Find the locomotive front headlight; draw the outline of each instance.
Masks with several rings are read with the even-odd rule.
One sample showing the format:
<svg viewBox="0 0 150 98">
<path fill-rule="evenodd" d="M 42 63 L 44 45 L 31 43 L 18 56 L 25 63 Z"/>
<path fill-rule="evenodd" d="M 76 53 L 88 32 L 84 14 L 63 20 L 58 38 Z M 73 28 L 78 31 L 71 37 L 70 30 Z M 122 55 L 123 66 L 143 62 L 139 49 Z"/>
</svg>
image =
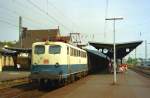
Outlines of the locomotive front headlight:
<svg viewBox="0 0 150 98">
<path fill-rule="evenodd" d="M 55 64 L 55 66 L 56 68 L 60 66 L 58 62 Z"/>
<path fill-rule="evenodd" d="M 49 64 L 49 60 L 48 59 L 44 59 L 43 62 L 45 64 Z"/>
</svg>

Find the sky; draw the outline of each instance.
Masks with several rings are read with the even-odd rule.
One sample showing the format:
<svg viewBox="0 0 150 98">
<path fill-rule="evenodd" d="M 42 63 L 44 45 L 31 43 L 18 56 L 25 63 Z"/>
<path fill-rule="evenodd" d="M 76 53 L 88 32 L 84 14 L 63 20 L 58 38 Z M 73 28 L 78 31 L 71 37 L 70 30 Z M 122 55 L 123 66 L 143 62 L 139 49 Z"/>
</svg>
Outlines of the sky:
<svg viewBox="0 0 150 98">
<path fill-rule="evenodd" d="M 82 40 L 86 42 L 88 41 L 92 41 L 109 43 L 113 43 L 113 21 L 105 21 L 105 18 L 123 17 L 123 20 L 116 21 L 116 43 L 135 41 L 142 40 L 145 41 L 146 39 L 149 44 L 150 42 L 150 38 L 149 40 L 150 35 L 149 31 L 150 19 L 150 12 L 149 14 L 150 6 L 150 0 L 0 0 L 0 41 L 9 41 L 18 40 L 19 36 L 19 16 L 22 16 L 23 20 L 23 26 L 29 29 L 48 29 L 60 27 L 61 34 L 66 35 L 71 32 L 77 32 L 81 33 Z M 137 48 L 137 57 L 144 57 L 144 43 Z M 148 53 L 148 57 L 150 57 L 150 51 Z M 134 56 L 134 52 L 129 55 Z M 148 50 L 150 50 L 150 47 L 148 44 Z"/>
</svg>

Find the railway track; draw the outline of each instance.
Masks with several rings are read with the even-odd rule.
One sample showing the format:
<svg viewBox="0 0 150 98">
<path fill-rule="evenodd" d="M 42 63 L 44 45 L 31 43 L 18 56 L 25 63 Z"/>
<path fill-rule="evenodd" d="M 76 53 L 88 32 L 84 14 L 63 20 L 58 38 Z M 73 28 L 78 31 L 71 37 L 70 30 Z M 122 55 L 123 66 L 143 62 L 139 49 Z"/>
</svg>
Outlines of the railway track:
<svg viewBox="0 0 150 98">
<path fill-rule="evenodd" d="M 48 87 L 42 87 L 44 88 L 39 87 L 39 85 L 35 83 L 32 83 L 28 81 L 26 81 L 20 82 L 22 81 L 18 82 L 18 84 L 16 83 L 13 85 L 9 85 L 1 87 L 0 92 L 0 98 L 39 98 L 45 94 L 49 92 L 58 88 L 59 87 L 52 87 L 46 88 Z M 15 80 L 18 81 L 20 80 Z M 8 83 L 11 84 L 13 83 Z"/>
<path fill-rule="evenodd" d="M 57 86 L 51 85 L 43 85 L 41 88 L 39 84 L 35 83 L 31 83 L 28 79 L 29 78 L 25 78 L 23 79 L 16 80 L 10 81 L 6 81 L 1 84 L 0 89 L 0 98 L 39 98 L 45 94 L 49 92 L 58 88 L 60 88 L 64 86 L 66 84 Z M 66 83 L 68 84 L 72 83 L 70 82 Z"/>
<path fill-rule="evenodd" d="M 45 89 L 47 90 L 42 89 L 38 89 L 40 88 L 35 84 L 27 83 L 23 84 L 10 87 L 5 88 L 0 90 L 0 98 L 38 98 L 43 95 L 47 93 L 47 92 L 51 90 L 49 89 Z"/>
<path fill-rule="evenodd" d="M 0 83 L 0 90 L 3 89 L 11 87 L 18 85 L 24 84 L 29 82 L 28 78 L 21 78 L 19 79 L 12 80 L 2 81 Z"/>
<path fill-rule="evenodd" d="M 146 77 L 150 78 L 150 68 L 140 67 L 136 67 L 132 68 L 129 68 L 136 72 Z"/>
</svg>

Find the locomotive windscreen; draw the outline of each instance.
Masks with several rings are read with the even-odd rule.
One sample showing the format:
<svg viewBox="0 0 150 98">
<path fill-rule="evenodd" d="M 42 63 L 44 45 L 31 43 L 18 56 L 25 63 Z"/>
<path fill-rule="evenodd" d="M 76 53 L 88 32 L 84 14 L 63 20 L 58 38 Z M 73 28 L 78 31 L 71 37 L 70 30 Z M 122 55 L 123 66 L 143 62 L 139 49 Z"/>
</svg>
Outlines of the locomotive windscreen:
<svg viewBox="0 0 150 98">
<path fill-rule="evenodd" d="M 34 53 L 37 54 L 44 54 L 45 52 L 45 46 L 41 45 L 36 45 L 35 48 Z"/>
<path fill-rule="evenodd" d="M 60 54 L 61 48 L 61 46 L 59 45 L 52 45 L 54 46 L 49 46 L 49 53 L 52 54 Z"/>
</svg>

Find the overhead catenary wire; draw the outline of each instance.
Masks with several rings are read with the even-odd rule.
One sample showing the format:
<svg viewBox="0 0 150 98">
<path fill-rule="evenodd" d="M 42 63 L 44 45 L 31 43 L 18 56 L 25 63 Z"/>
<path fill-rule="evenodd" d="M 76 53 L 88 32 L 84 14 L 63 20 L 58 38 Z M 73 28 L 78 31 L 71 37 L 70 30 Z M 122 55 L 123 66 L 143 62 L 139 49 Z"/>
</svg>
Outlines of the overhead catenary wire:
<svg viewBox="0 0 150 98">
<path fill-rule="evenodd" d="M 17 27 L 20 27 L 16 25 L 9 22 L 5 20 L 1 20 L 0 18 L 0 22 L 3 23 L 7 24 L 11 26 L 19 28 Z"/>
<path fill-rule="evenodd" d="M 14 21 L 14 19 L 18 19 L 18 16 L 20 16 L 20 14 L 17 12 L 9 9 L 6 9 L 8 13 L 8 11 L 14 14 L 15 15 L 17 16 L 9 15 L 10 17 L 2 17 L 0 16 L 1 20 L 7 20 L 8 21 L 9 20 L 9 21 Z M 34 20 L 27 16 L 22 16 L 24 19 L 26 19 L 31 22 L 32 21 L 32 22 L 35 22 Z M 3 8 L 4 10 L 5 8 Z M 1 7 L 2 8 L 2 7 Z M 13 20 L 12 19 L 13 19 Z M 16 21 L 17 22 L 17 21 Z"/>
<path fill-rule="evenodd" d="M 38 21 L 31 18 L 27 16 L 22 15 L 18 12 L 7 8 L 1 7 L 0 8 L 6 10 L 8 11 L 6 12 L 9 12 L 17 16 L 18 18 L 18 16 L 22 16 L 22 17 L 35 23 L 40 23 L 42 22 L 38 22 Z M 16 17 L 11 15 L 11 17 L 15 17 L 16 19 Z"/>
<path fill-rule="evenodd" d="M 47 7 L 46 5 L 47 9 L 47 13 L 48 15 L 49 5 L 48 0 L 46 0 Z"/>
<path fill-rule="evenodd" d="M 15 10 L 15 11 L 6 7 L 1 6 L 0 8 L 3 9 L 7 10 L 6 11 L 11 13 L 17 16 L 21 16 L 25 19 L 30 20 L 28 21 L 33 22 L 40 25 L 41 27 L 41 22 L 38 21 L 32 18 L 27 16 L 21 15 L 21 13 L 20 13 Z M 67 28 L 68 27 L 63 26 L 63 27 Z M 11 15 L 12 16 L 16 18 L 15 16 Z M 19 2 L 15 2 L 13 3 L 17 3 Z M 43 24 L 45 25 L 44 22 Z M 9 16 L 10 16 L 10 15 L 9 14 Z"/>
<path fill-rule="evenodd" d="M 60 25 L 65 29 L 71 32 L 72 30 L 63 24 L 54 17 L 52 16 L 41 8 L 30 0 L 28 0 L 29 5 L 30 4 L 34 6 L 33 7 L 37 8 L 39 11 L 46 15 L 51 19 L 53 20 Z"/>
<path fill-rule="evenodd" d="M 79 28 L 79 26 L 73 21 L 72 20 L 69 16 L 65 15 L 61 10 L 56 7 L 56 5 L 53 5 L 55 4 L 51 2 L 52 1 L 47 0 L 48 5 L 50 3 L 51 7 L 53 7 L 60 15 L 61 16 L 62 16 L 69 20 L 70 23 L 71 21 L 72 25 L 73 25 L 77 28 Z"/>
<path fill-rule="evenodd" d="M 4 17 L 4 16 L 0 16 L 0 18 L 1 20 L 5 20 L 11 22 L 12 23 L 18 22 L 14 20 L 14 18 L 11 18 L 11 17 Z M 12 16 L 12 17 L 14 17 Z M 17 18 L 15 17 L 15 18 Z"/>
<path fill-rule="evenodd" d="M 6 10 L 6 11 L 11 13 L 11 15 L 8 15 L 12 18 L 13 16 L 13 20 L 15 18 L 19 19 L 17 18 L 20 16 L 26 20 L 37 25 L 41 26 L 41 24 L 46 26 L 47 25 L 43 23 L 45 22 L 37 21 L 37 20 L 30 17 L 29 16 L 21 15 L 22 14 L 18 12 L 5 7 L 2 7 L 1 5 L 0 9 Z M 12 14 L 13 14 L 13 15 L 12 16 Z M 5 20 L 5 19 L 4 18 L 4 20 Z M 34 27 L 35 29 L 35 26 Z"/>
<path fill-rule="evenodd" d="M 18 12 L 18 11 L 15 10 L 15 11 L 12 9 L 10 9 L 6 7 L 1 6 L 0 8 L 4 9 L 8 12 L 12 13 L 17 16 L 21 16 L 25 19 L 31 22 L 36 23 L 37 26 L 39 23 L 40 27 L 42 23 L 43 25 L 47 26 L 48 25 L 44 24 L 44 22 L 39 21 L 35 19 L 34 19 L 31 17 L 24 15 L 23 14 Z M 55 19 L 56 20 L 52 19 L 51 17 L 53 16 L 50 17 L 50 15 L 47 11 L 48 16 L 47 14 L 48 18 L 51 18 L 51 19 L 56 22 L 60 24 L 62 25 L 60 26 L 64 26 L 62 27 L 69 31 L 71 31 L 73 30 L 69 28 L 62 23 L 58 20 L 56 18 L 58 17 L 54 17 Z M 60 16 L 63 16 L 68 18 L 66 19 L 69 19 L 65 14 L 60 11 L 56 6 L 53 6 L 54 9 L 57 9 L 57 14 L 59 11 Z M 15 3 L 13 4 L 18 3 L 17 5 L 21 5 L 21 8 L 18 9 L 22 9 L 26 7 L 28 7 L 23 4 L 22 6 L 22 3 L 17 0 L 14 0 L 16 1 L 12 3 Z M 48 12 L 49 3 L 48 5 L 49 1 L 47 0 L 47 10 Z M 42 7 L 40 12 L 42 12 L 41 15 L 43 13 L 44 9 L 43 11 Z M 71 23 L 71 20 L 70 18 L 69 23 Z M 73 25 L 76 25 L 75 23 L 73 24 L 73 21 L 72 23 Z M 38 11 L 39 13 L 39 8 Z M 46 22 L 49 23 L 51 22 Z M 37 10 L 37 7 L 36 8 Z M 23 13 L 23 10 L 22 11 Z M 45 14 L 46 16 L 46 13 Z"/>
<path fill-rule="evenodd" d="M 17 3 L 17 5 L 21 5 L 21 8 L 25 8 L 25 9 L 30 6 L 31 7 L 32 6 L 32 8 L 29 9 L 35 10 L 36 12 L 38 12 L 38 15 L 41 16 L 43 15 L 43 12 L 42 11 L 39 11 L 39 9 L 37 10 L 37 7 L 34 6 L 32 4 L 28 4 L 28 6 L 26 4 L 23 4 L 22 2 L 19 2 L 19 0 L 16 0 L 14 3 Z M 53 21 L 51 20 L 50 21 L 47 19 L 46 18 L 43 18 L 43 19 L 46 19 L 46 23 L 53 25 L 52 24 L 55 24 L 56 22 Z M 44 15 L 47 16 L 47 18 L 51 18 L 47 15 L 47 11 L 48 11 L 48 4 L 46 5 L 47 6 L 47 9 L 46 9 L 47 11 L 44 10 L 44 9 L 43 9 L 38 6 L 41 10 L 45 11 Z M 37 19 L 34 19 L 34 20 L 37 20 L 38 22 L 42 22 Z M 40 2 L 36 2 L 36 3 L 40 3 Z M 34 3 L 35 5 L 38 5 Z M 33 9 L 33 6 L 35 9 Z M 40 13 L 41 15 L 39 15 Z M 44 24 L 44 22 L 42 24 Z M 31 17 L 28 17 L 31 18 Z M 28 3 L 29 3 L 29 2 Z M 51 12 L 52 12 L 52 11 Z M 46 13 L 46 14 L 45 13 Z M 55 16 L 56 17 L 56 16 Z M 33 19 L 33 18 L 32 18 Z M 48 20 L 48 21 L 47 20 Z M 46 25 L 46 24 L 45 25 Z"/>
<path fill-rule="evenodd" d="M 106 33 L 107 23 L 106 19 L 108 15 L 108 8 L 109 0 L 106 0 L 105 15 L 105 19 L 103 20 L 105 20 L 104 25 L 104 41 L 106 37 Z"/>
<path fill-rule="evenodd" d="M 38 20 L 38 19 L 34 19 L 28 16 L 23 15 L 23 16 L 21 15 L 22 17 L 26 18 L 32 21 L 32 22 L 35 22 L 35 23 L 41 23 L 44 24 L 44 22 Z M 27 7 L 26 5 L 21 2 L 19 2 L 18 0 L 15 1 L 14 3 L 17 3 L 18 5 L 21 5 L 21 7 L 18 8 L 26 9 Z M 41 13 L 37 13 L 42 15 Z M 24 11 L 24 10 L 21 10 Z M 19 15 L 19 16 L 21 16 Z M 38 11 L 39 12 L 39 11 Z M 20 13 L 19 13 L 20 14 Z"/>
</svg>

